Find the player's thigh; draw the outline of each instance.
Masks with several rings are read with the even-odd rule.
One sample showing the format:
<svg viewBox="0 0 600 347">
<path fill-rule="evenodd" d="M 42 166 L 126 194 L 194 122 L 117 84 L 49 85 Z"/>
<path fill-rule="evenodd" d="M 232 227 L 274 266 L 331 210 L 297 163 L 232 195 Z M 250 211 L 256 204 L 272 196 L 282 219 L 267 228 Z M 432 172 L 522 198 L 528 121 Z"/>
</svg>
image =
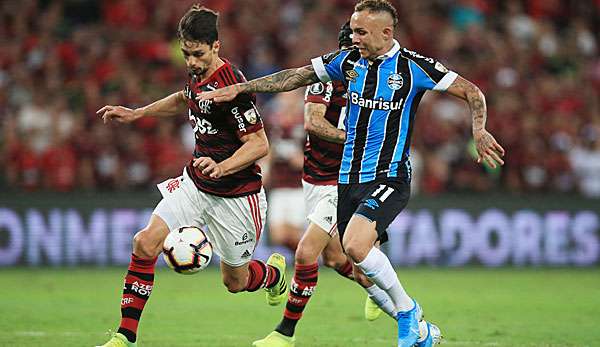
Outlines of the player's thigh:
<svg viewBox="0 0 600 347">
<path fill-rule="evenodd" d="M 310 223 L 306 231 L 303 235 L 296 250 L 295 259 L 296 263 L 303 264 L 311 264 L 316 262 L 323 251 L 331 240 L 331 236 L 327 232 L 317 225 L 313 223 Z"/>
<path fill-rule="evenodd" d="M 337 190 L 338 192 L 338 201 L 336 210 L 337 226 L 337 232 L 343 245 L 345 238 L 345 232 L 348 225 L 357 207 L 357 199 L 354 197 L 357 193 L 357 185 L 353 184 L 338 184 Z"/>
<path fill-rule="evenodd" d="M 248 269 L 249 265 L 248 262 L 239 266 L 232 266 L 222 261 L 221 260 L 220 266 L 221 268 L 222 280 L 224 284 L 230 292 L 239 292 L 244 290 L 247 284 L 249 273 Z"/>
<path fill-rule="evenodd" d="M 406 206 L 410 197 L 410 182 L 404 179 L 389 179 L 377 180 L 371 183 L 360 200 L 351 222 L 355 222 L 352 233 L 359 233 L 361 229 L 368 225 L 374 226 L 377 234 L 377 240 L 383 243 L 388 239 L 386 230 L 391 223 Z M 371 224 L 366 222 L 374 222 Z"/>
<path fill-rule="evenodd" d="M 347 254 L 351 257 L 354 262 L 362 262 L 376 241 L 378 236 L 376 230 L 376 222 L 366 218 L 362 215 L 354 214 L 351 218 L 345 231 L 343 242 L 343 246 Z"/>
<path fill-rule="evenodd" d="M 269 198 L 269 202 L 268 221 L 270 226 L 285 225 L 290 225 L 301 230 L 305 228 L 305 217 L 303 195 L 301 188 L 281 188 L 271 190 Z"/>
<path fill-rule="evenodd" d="M 308 222 L 315 224 L 331 236 L 334 236 L 337 232 L 337 207 L 338 199 L 336 186 L 324 186 L 313 185 L 303 181 L 304 189 L 304 196 L 306 207 L 310 206 L 311 207 L 306 209 L 310 211 L 307 216 Z"/>
<path fill-rule="evenodd" d="M 153 214 L 159 216 L 166 224 L 169 230 L 176 230 L 182 227 L 191 226 L 202 227 L 205 223 L 202 217 L 207 204 L 198 200 L 201 194 L 185 170 L 182 175 L 176 178 L 169 179 L 157 185 L 163 197 L 153 212 Z"/>
<path fill-rule="evenodd" d="M 307 217 L 310 222 L 320 227 L 322 231 L 327 233 L 331 237 L 328 241 L 322 253 L 324 264 L 329 267 L 337 268 L 346 262 L 346 257 L 342 249 L 339 239 L 337 213 L 338 197 L 337 186 L 315 186 L 305 182 L 305 197 L 308 205 L 314 207 L 312 211 Z"/>
<path fill-rule="evenodd" d="M 178 229 L 182 227 L 191 226 L 201 227 L 205 224 L 201 217 L 203 211 L 197 200 L 198 190 L 184 169 L 183 175 L 166 180 L 158 184 L 157 186 L 163 197 L 154 209 L 149 226 L 142 231 L 142 235 L 146 235 L 146 229 L 150 230 L 149 236 L 142 237 L 141 246 L 142 250 L 149 246 L 152 250 L 151 253 L 160 254 L 164 240 L 170 231 Z"/>
<path fill-rule="evenodd" d="M 205 210 L 205 218 L 208 228 L 206 232 L 209 239 L 213 243 L 214 251 L 221 257 L 221 261 L 233 268 L 238 267 L 249 262 L 260 239 L 264 225 L 267 206 L 265 194 L 263 190 L 261 192 L 237 198 L 225 198 L 206 194 L 202 197 L 210 207 Z"/>
</svg>

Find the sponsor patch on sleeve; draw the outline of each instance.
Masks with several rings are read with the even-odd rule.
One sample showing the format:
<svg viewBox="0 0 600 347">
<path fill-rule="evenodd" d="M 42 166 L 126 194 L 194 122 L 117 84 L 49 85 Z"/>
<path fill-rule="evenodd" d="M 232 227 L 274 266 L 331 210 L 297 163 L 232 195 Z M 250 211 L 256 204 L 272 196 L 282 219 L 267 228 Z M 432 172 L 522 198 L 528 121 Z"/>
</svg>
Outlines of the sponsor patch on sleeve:
<svg viewBox="0 0 600 347">
<path fill-rule="evenodd" d="M 255 108 L 252 108 L 244 112 L 244 116 L 247 121 L 251 124 L 256 124 L 257 120 L 258 120 L 258 116 L 256 111 Z"/>
<path fill-rule="evenodd" d="M 448 73 L 449 71 L 442 63 L 438 62 L 436 62 L 435 65 L 435 69 L 443 73 Z"/>
</svg>

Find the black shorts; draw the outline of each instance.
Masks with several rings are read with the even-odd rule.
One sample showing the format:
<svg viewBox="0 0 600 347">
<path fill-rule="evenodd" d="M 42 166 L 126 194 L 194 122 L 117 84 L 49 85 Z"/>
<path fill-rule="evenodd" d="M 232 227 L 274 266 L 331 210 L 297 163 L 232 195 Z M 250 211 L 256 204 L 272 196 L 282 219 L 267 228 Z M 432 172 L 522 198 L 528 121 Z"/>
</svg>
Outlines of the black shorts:
<svg viewBox="0 0 600 347">
<path fill-rule="evenodd" d="M 396 217 L 407 205 L 410 195 L 410 180 L 406 178 L 391 178 L 383 176 L 370 182 L 364 183 L 338 184 L 338 196 L 337 215 L 338 231 L 342 240 L 346 228 L 352 216 L 355 214 L 361 215 L 371 221 L 376 222 L 376 229 L 378 236 L 377 240 L 384 244 L 388 239 L 387 228 Z"/>
</svg>

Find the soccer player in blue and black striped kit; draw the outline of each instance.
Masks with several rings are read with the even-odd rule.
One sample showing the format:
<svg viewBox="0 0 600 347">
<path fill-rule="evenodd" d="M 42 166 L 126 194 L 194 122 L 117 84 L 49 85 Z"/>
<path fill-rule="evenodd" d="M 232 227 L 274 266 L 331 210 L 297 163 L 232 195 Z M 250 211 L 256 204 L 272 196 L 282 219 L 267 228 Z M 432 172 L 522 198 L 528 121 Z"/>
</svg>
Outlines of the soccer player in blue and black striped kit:
<svg viewBox="0 0 600 347">
<path fill-rule="evenodd" d="M 395 8 L 387 0 L 363 0 L 356 5 L 350 23 L 353 34 L 353 47 L 312 59 L 312 65 L 281 71 L 272 75 L 198 95 L 199 100 L 213 99 L 216 103 L 231 100 L 240 92 L 284 92 L 319 81 L 337 80 L 344 83 L 348 93 L 345 127 L 347 132 L 338 182 L 338 230 L 345 251 L 355 263 L 386 295 L 381 301 L 393 301 L 398 325 L 398 347 L 413 347 L 419 336 L 418 323 L 422 316 L 421 307 L 404 290 L 387 256 L 374 245 L 376 241 L 386 242 L 387 238 L 386 229 L 393 220 L 405 207 L 409 199 L 411 172 L 409 157 L 410 140 L 418 104 L 427 89 L 447 93 L 465 100 L 469 105 L 473 120 L 472 131 L 478 154 L 477 162 L 485 162 L 492 167 L 503 163 L 504 150 L 485 128 L 486 114 L 485 98 L 479 88 L 439 62 L 402 47 L 393 37 L 398 18 Z"/>
</svg>

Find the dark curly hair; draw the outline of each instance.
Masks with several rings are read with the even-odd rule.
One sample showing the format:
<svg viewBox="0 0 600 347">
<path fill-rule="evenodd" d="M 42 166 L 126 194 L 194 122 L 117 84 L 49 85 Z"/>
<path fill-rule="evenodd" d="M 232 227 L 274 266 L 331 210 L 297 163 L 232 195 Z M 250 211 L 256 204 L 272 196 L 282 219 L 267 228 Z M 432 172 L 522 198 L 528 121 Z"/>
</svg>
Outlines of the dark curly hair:
<svg viewBox="0 0 600 347">
<path fill-rule="evenodd" d="M 217 23 L 219 14 L 218 13 L 198 4 L 191 7 L 179 21 L 177 35 L 180 40 L 194 41 L 204 43 L 211 45 L 218 40 L 218 36 Z"/>
</svg>

